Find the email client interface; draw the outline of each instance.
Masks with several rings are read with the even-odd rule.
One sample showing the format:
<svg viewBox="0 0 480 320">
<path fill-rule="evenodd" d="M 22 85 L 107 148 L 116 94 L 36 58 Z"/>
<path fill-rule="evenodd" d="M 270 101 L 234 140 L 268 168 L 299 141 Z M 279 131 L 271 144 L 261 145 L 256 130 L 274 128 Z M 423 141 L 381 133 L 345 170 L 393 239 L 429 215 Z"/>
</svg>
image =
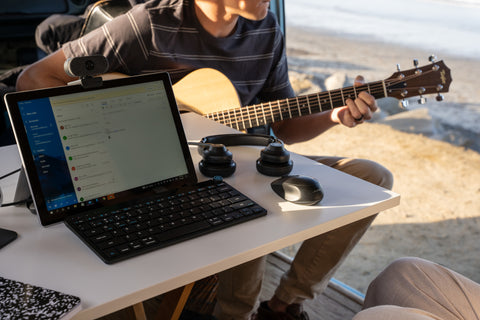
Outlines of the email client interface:
<svg viewBox="0 0 480 320">
<path fill-rule="evenodd" d="M 46 206 L 50 214 L 73 211 L 80 207 L 90 207 L 113 200 L 126 191 L 149 189 L 180 179 L 188 174 L 188 170 L 166 92 L 162 81 L 156 81 L 130 85 L 29 100 L 19 102 L 19 109 L 23 121 Z"/>
</svg>

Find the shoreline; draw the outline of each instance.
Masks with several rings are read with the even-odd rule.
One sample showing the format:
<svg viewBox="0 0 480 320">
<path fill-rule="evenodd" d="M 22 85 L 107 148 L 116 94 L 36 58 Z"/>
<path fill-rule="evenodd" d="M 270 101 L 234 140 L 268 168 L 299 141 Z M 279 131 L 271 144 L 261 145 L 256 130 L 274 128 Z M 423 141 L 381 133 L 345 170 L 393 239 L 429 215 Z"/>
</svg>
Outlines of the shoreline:
<svg viewBox="0 0 480 320">
<path fill-rule="evenodd" d="M 478 237 L 480 233 L 480 152 L 467 148 L 477 133 L 470 137 L 438 122 L 437 113 L 455 116 L 455 108 L 459 105 L 466 107 L 479 107 L 480 93 L 475 86 L 473 70 L 480 69 L 480 61 L 445 56 L 445 63 L 451 68 L 453 81 L 444 101 L 438 102 L 431 96 L 426 104 L 401 113 L 397 106 L 397 101 L 378 102 L 381 112 L 375 114 L 375 119 L 351 129 L 339 125 L 310 141 L 286 146 L 290 151 L 306 155 L 335 155 L 369 159 L 382 164 L 394 174 L 395 180 L 393 190 L 401 195 L 400 205 L 379 214 L 370 228 L 333 277 L 363 293 L 370 282 L 388 263 L 401 256 L 417 256 L 443 264 L 480 283 L 480 260 L 472 253 L 480 252 Z M 428 52 L 381 43 L 344 38 L 336 35 L 317 31 L 312 32 L 290 26 L 287 30 L 287 53 L 292 84 L 299 95 L 352 85 L 354 76 L 361 74 L 369 81 L 383 79 L 396 71 L 396 62 L 412 68 L 412 58 L 424 57 L 419 65 L 428 63 Z M 282 250 L 287 254 L 293 256 L 298 245 Z"/>
</svg>

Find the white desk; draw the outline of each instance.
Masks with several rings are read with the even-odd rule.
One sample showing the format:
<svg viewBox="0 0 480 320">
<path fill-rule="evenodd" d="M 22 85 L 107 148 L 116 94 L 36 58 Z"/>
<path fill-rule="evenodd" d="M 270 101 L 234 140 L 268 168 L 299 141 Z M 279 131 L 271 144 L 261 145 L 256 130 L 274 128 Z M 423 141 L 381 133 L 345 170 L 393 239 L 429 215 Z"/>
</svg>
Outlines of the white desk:
<svg viewBox="0 0 480 320">
<path fill-rule="evenodd" d="M 46 228 L 41 226 L 36 217 L 23 208 L 8 207 L 0 209 L 0 226 L 18 232 L 19 238 L 0 250 L 0 275 L 10 278 L 80 296 L 83 310 L 74 319 L 90 319 L 102 316 L 182 286 L 242 263 L 395 206 L 399 204 L 399 195 L 317 163 L 304 157 L 293 154 L 294 168 L 292 173 L 312 176 L 318 179 L 326 195 L 318 206 L 300 206 L 285 202 L 270 190 L 270 182 L 276 178 L 258 174 L 254 165 L 262 147 L 242 146 L 229 148 L 233 153 L 237 166 L 236 174 L 225 180 L 268 210 L 268 215 L 258 219 L 112 265 L 106 265 L 70 231 L 61 223 Z M 190 141 L 197 141 L 207 135 L 233 132 L 233 130 L 194 114 L 186 114 L 181 116 Z M 190 148 L 196 166 L 200 158 L 195 147 Z M 2 171 L 5 155 L 1 154 Z M 198 171 L 199 179 L 205 179 Z"/>
</svg>

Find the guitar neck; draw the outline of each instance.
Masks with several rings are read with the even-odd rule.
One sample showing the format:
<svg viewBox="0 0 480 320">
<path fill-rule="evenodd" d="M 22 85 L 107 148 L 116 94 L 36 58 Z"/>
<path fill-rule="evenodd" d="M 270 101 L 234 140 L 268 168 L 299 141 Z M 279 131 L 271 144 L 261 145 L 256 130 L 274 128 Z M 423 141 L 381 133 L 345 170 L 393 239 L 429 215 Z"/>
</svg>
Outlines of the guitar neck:
<svg viewBox="0 0 480 320">
<path fill-rule="evenodd" d="M 366 91 L 377 99 L 387 97 L 387 91 L 384 80 L 365 84 L 360 86 L 352 86 L 340 89 L 284 99 L 271 102 L 260 103 L 246 107 L 242 107 L 209 113 L 204 116 L 212 120 L 241 131 L 254 127 L 265 125 L 284 120 L 314 114 L 329 110 L 346 105 L 346 99 L 355 99 L 361 91 Z"/>
</svg>

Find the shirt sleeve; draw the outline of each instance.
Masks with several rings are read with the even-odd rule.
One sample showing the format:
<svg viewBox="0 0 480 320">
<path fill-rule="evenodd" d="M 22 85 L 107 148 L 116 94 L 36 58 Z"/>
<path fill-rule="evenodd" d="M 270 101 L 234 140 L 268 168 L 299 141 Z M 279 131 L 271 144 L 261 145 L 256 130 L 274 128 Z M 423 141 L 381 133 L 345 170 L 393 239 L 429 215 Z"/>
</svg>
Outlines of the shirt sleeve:
<svg viewBox="0 0 480 320">
<path fill-rule="evenodd" d="M 143 5 L 139 5 L 134 7 L 126 13 L 117 17 L 109 22 L 78 39 L 64 44 L 62 48 L 67 58 L 90 55 L 102 55 L 106 57 L 109 63 L 109 72 L 116 71 L 132 75 L 140 72 L 148 61 L 152 34 L 149 17 Z"/>
</svg>

